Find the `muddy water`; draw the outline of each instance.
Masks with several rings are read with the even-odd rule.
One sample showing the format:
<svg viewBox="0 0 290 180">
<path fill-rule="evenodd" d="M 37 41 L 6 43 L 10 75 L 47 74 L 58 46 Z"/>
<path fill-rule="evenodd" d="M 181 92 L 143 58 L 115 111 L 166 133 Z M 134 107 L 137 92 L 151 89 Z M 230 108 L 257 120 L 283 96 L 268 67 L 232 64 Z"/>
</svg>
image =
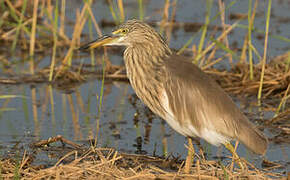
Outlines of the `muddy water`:
<svg viewBox="0 0 290 180">
<path fill-rule="evenodd" d="M 45 139 L 52 136 L 61 135 L 68 139 L 88 145 L 87 140 L 97 137 L 98 147 L 114 147 L 121 151 L 136 153 L 152 154 L 160 156 L 169 155 L 185 157 L 187 152 L 185 147 L 186 139 L 172 130 L 166 123 L 151 113 L 136 97 L 130 85 L 125 82 L 114 82 L 95 79 L 74 88 L 69 92 L 51 88 L 47 84 L 27 85 L 0 86 L 0 94 L 13 94 L 25 96 L 1 101 L 1 107 L 7 111 L 0 111 L 0 148 L 2 155 L 16 147 L 26 147 L 30 142 L 40 139 Z M 271 34 L 267 56 L 272 57 L 283 53 L 290 48 L 289 44 L 274 37 L 274 35 L 280 35 L 289 38 L 289 23 L 290 16 L 289 11 L 290 5 L 288 1 L 273 1 L 273 15 L 270 28 Z M 202 1 L 178 1 L 176 17 L 176 22 L 204 22 L 205 8 L 206 4 Z M 289 163 L 290 147 L 289 143 L 276 144 L 271 143 L 265 158 L 283 165 L 282 171 L 289 171 Z M 233 97 L 235 101 L 247 115 L 251 119 L 259 123 L 263 119 L 271 119 L 275 114 L 269 111 L 259 112 L 257 107 L 248 105 L 254 103 L 257 99 L 241 97 Z M 145 19 L 152 21 L 159 21 L 163 5 L 163 1 L 145 1 L 144 5 Z M 195 32 L 185 32 L 182 27 L 173 32 L 170 43 L 170 47 L 177 49 L 181 48 L 185 43 Z M 104 20 L 113 21 L 107 5 L 102 0 L 93 4 L 93 9 L 98 22 Z M 209 159 L 228 156 L 230 154 L 223 148 L 217 148 L 201 140 L 201 144 Z M 248 1 L 239 1 L 227 11 L 226 23 L 231 24 L 235 21 L 228 18 L 231 13 L 247 13 Z M 256 28 L 264 31 L 266 3 L 261 1 L 257 9 L 258 14 L 255 23 Z M 242 47 L 244 35 L 247 30 L 240 28 L 231 33 L 229 37 L 230 44 L 234 44 L 238 47 Z M 241 145 L 238 150 L 238 154 L 260 167 L 263 158 L 250 153 Z M 127 1 L 124 5 L 129 19 L 139 17 L 138 4 L 134 1 Z M 258 51 L 262 54 L 263 50 L 263 40 L 254 38 L 254 42 Z M 110 60 L 115 64 L 122 64 L 122 56 L 110 55 Z M 75 1 L 67 1 L 68 10 L 78 8 L 80 4 Z M 272 129 L 265 129 L 265 133 L 270 137 L 275 137 L 279 132 Z M 75 58 L 74 62 L 90 63 L 90 55 L 85 58 Z M 213 1 L 212 16 L 218 11 L 217 1 Z M 56 160 L 49 158 L 45 153 L 38 158 L 50 162 Z M 67 11 L 68 20 L 74 21 L 74 11 Z M 111 27 L 103 27 L 103 32 L 107 33 L 111 32 Z M 67 25 L 67 34 L 72 34 L 72 26 Z M 228 67 L 228 61 L 224 60 L 219 66 Z M 50 57 L 46 57 L 43 66 L 49 64 Z M 269 100 L 277 106 L 280 100 Z M 200 34 L 192 42 L 198 44 Z M 211 25 L 220 25 L 220 21 L 216 20 Z M 254 37 L 259 37 L 263 34 L 254 33 Z M 247 19 L 240 22 L 247 25 Z M 215 29 L 209 29 L 210 34 Z M 253 59 L 258 62 L 257 56 Z M 87 26 L 85 33 L 89 31 Z"/>
</svg>

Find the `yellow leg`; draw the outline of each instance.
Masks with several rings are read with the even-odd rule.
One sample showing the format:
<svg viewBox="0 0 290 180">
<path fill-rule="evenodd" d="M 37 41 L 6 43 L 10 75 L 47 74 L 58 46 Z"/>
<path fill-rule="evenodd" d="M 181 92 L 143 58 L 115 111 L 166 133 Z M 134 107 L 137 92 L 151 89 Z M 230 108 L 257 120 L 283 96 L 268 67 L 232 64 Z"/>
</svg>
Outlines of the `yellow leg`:
<svg viewBox="0 0 290 180">
<path fill-rule="evenodd" d="M 235 161 L 237 161 L 237 163 L 240 167 L 243 171 L 244 169 L 244 167 L 239 156 L 238 155 L 235 151 L 235 149 L 232 145 L 231 143 L 225 143 L 224 146 L 231 152 L 233 156 Z"/>
<path fill-rule="evenodd" d="M 188 138 L 188 154 L 186 160 L 184 171 L 185 173 L 189 173 L 190 172 L 190 168 L 192 165 L 194 158 L 195 151 L 192 143 L 192 140 L 189 136 Z"/>
</svg>

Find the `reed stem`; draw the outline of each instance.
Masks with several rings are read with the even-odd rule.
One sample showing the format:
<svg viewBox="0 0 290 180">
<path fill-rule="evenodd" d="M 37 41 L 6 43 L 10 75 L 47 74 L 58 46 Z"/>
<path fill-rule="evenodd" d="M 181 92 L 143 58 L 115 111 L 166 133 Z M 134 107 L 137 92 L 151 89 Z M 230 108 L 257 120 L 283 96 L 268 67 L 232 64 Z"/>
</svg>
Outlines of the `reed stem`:
<svg viewBox="0 0 290 180">
<path fill-rule="evenodd" d="M 272 0 L 268 0 L 267 16 L 266 20 L 265 37 L 264 48 L 264 52 L 262 62 L 262 68 L 260 80 L 258 94 L 258 104 L 261 105 L 261 101 L 262 93 L 263 83 L 265 71 L 266 62 L 267 48 L 268 42 L 269 26 L 270 21 L 271 7 Z"/>
</svg>

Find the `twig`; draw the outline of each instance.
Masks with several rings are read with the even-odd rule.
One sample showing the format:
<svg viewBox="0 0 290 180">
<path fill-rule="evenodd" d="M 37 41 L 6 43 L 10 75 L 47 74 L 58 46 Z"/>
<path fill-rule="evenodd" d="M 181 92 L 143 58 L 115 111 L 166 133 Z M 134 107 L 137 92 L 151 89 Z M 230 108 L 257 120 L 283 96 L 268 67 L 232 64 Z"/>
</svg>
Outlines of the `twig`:
<svg viewBox="0 0 290 180">
<path fill-rule="evenodd" d="M 64 139 L 61 135 L 57 135 L 59 136 L 52 137 L 46 140 L 41 140 L 32 144 L 33 146 L 37 147 L 41 147 L 47 145 L 48 145 L 55 142 L 60 141 L 63 143 L 70 145 L 75 148 L 78 149 L 82 146 L 80 145 L 75 143 L 65 138 Z"/>
</svg>

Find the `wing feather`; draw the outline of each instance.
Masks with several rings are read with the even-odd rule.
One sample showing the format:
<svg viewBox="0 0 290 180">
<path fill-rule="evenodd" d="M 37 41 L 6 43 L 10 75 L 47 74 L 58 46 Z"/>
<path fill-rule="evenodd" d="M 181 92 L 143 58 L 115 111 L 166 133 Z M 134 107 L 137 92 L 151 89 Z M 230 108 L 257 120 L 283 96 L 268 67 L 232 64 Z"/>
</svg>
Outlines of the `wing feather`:
<svg viewBox="0 0 290 180">
<path fill-rule="evenodd" d="M 190 121 L 191 124 L 199 133 L 202 137 L 203 132 L 213 132 L 231 139 L 231 138 L 235 138 L 241 141 L 253 151 L 260 154 L 266 152 L 267 142 L 266 137 L 258 130 L 255 127 L 239 109 L 231 99 L 217 83 L 195 65 L 194 65 L 184 57 L 176 55 L 173 55 L 167 59 L 165 65 L 166 79 L 164 82 L 164 86 L 168 99 L 169 108 L 172 112 L 179 123 L 182 125 L 186 124 L 186 121 Z M 259 143 L 255 142 L 259 140 Z"/>
</svg>

